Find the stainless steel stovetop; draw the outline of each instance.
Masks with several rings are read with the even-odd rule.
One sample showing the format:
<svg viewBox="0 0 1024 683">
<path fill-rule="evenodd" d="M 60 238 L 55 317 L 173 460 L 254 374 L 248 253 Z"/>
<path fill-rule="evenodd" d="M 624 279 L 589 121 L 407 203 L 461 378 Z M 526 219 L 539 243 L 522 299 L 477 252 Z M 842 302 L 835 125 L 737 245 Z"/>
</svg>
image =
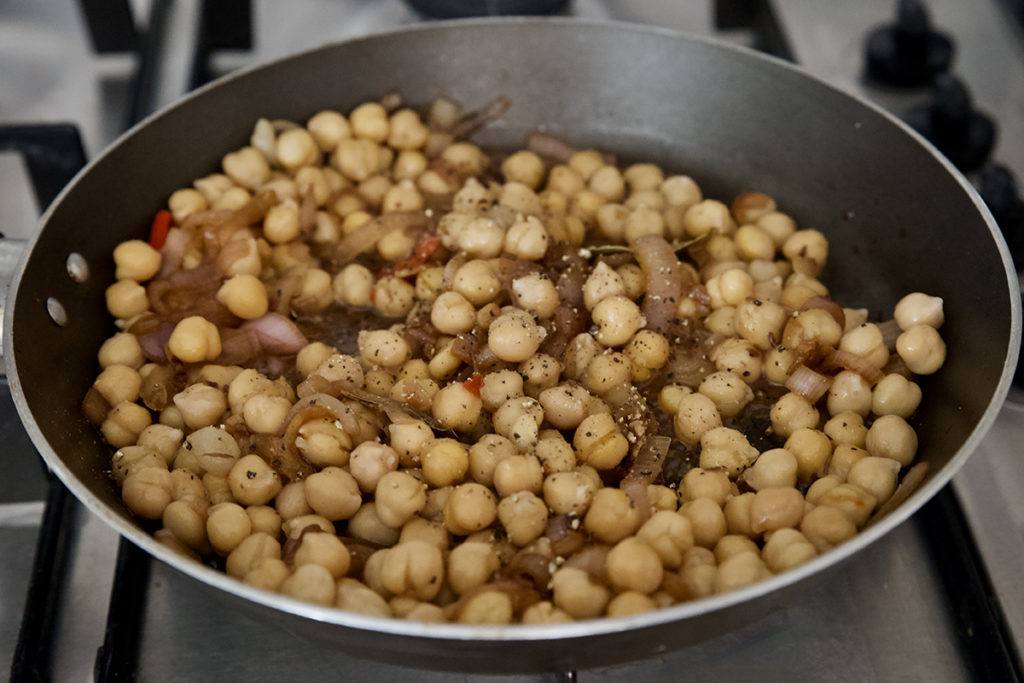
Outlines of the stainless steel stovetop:
<svg viewBox="0 0 1024 683">
<path fill-rule="evenodd" d="M 794 603 L 715 640 L 654 659 L 618 667 L 534 676 L 486 677 L 486 681 L 751 680 L 984 680 L 1007 670 L 989 667 L 994 644 L 1024 653 L 1024 589 L 1017 578 L 1024 563 L 1024 459 L 1018 454 L 1024 439 L 1024 392 L 1013 389 L 989 435 L 951 486 L 956 495 L 930 505 Z M 136 570 L 144 602 L 128 606 L 139 620 L 138 649 L 127 669 L 142 681 L 254 680 L 474 680 L 478 677 L 434 673 L 358 660 L 221 606 L 211 615 L 204 590 L 158 561 Z M 80 5 L 99 4 L 4 0 L 0 2 L 0 124 L 69 121 L 79 126 L 88 155 L 95 155 L 123 129 L 139 59 L 127 53 L 97 54 L 90 46 Z M 806 0 L 767 0 L 759 2 L 575 0 L 565 12 L 593 18 L 649 23 L 750 45 L 764 44 L 764 30 L 787 47 L 793 59 L 824 79 L 900 113 L 923 97 L 921 91 L 908 94 L 868 85 L 861 75 L 863 37 L 870 27 L 891 19 L 892 0 L 828 3 Z M 934 22 L 957 40 L 956 71 L 972 89 L 977 106 L 990 112 L 1002 129 L 993 157 L 1024 177 L 1024 51 L 1024 42 L 1001 0 L 929 0 Z M 67 573 L 60 578 L 56 617 L 50 637 L 42 646 L 54 681 L 92 681 L 98 652 L 124 605 L 109 609 L 119 545 L 117 536 L 72 499 L 66 516 L 69 535 Z M 0 617 L 0 672 L 15 656 L 48 487 L 41 463 L 21 428 L 5 383 L 0 386 Z M 252 0 L 253 48 L 213 52 L 207 64 L 215 74 L 325 42 L 422 20 L 400 0 Z M 136 0 L 130 3 L 140 27 L 159 13 L 167 37 L 152 66 L 151 98 L 135 103 L 146 111 L 168 104 L 186 91 L 194 77 L 195 31 L 203 5 L 199 0 Z M 9 237 L 31 237 L 38 212 L 19 156 L 0 151 L 0 230 Z M 716 28 L 716 9 L 745 4 L 753 27 Z M 957 545 L 944 526 L 958 500 L 966 518 L 967 546 Z M 978 549 L 980 575 L 962 575 L 956 552 L 972 545 Z"/>
</svg>

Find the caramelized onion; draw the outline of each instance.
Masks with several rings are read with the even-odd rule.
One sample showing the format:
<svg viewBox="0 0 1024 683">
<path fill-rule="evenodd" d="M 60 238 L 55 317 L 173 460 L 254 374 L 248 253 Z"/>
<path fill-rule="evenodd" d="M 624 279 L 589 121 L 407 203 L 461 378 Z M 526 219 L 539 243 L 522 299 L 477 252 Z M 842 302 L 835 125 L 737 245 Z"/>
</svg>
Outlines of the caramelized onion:
<svg viewBox="0 0 1024 683">
<path fill-rule="evenodd" d="M 651 435 L 642 441 L 628 473 L 621 482 L 620 487 L 628 496 L 640 515 L 642 521 L 646 521 L 651 515 L 651 505 L 647 490 L 648 486 L 654 483 L 662 471 L 665 459 L 672 441 L 671 437 L 658 435 Z"/>
<path fill-rule="evenodd" d="M 527 148 L 548 161 L 559 164 L 567 164 L 570 158 L 578 151 L 564 141 L 548 133 L 537 131 L 531 131 L 527 139 Z"/>
<path fill-rule="evenodd" d="M 577 552 L 567 559 L 563 566 L 578 568 L 586 571 L 591 578 L 601 583 L 607 583 L 607 572 L 606 561 L 610 546 L 600 544 L 595 544 L 586 547 Z"/>
<path fill-rule="evenodd" d="M 354 414 L 344 403 L 337 398 L 325 393 L 316 393 L 302 398 L 293 405 L 286 415 L 277 433 L 286 435 L 286 440 L 291 436 L 290 441 L 294 442 L 294 436 L 291 432 L 297 433 L 298 429 L 306 422 L 313 419 L 328 418 L 337 420 L 348 434 L 359 434 L 359 426 Z"/>
<path fill-rule="evenodd" d="M 428 216 L 421 210 L 389 212 L 373 219 L 345 236 L 338 242 L 335 253 L 341 264 L 349 263 L 359 255 L 373 249 L 381 238 L 388 234 L 397 230 L 402 230 L 414 226 L 428 223 Z"/>
<path fill-rule="evenodd" d="M 500 94 L 480 108 L 464 115 L 452 128 L 450 132 L 455 139 L 463 139 L 489 123 L 501 117 L 511 106 L 510 99 Z"/>
<path fill-rule="evenodd" d="M 809 403 L 814 404 L 827 392 L 831 384 L 831 379 L 813 370 L 802 364 L 798 364 L 785 383 L 786 388 L 806 399 Z"/>
<path fill-rule="evenodd" d="M 663 335 L 667 332 L 671 319 L 675 317 L 684 285 L 681 265 L 678 258 L 667 241 L 659 235 L 646 235 L 632 241 L 633 252 L 644 273 L 646 289 L 642 310 L 647 322 L 647 328 Z"/>
<path fill-rule="evenodd" d="M 902 332 L 898 324 L 895 319 L 891 319 L 876 324 L 883 337 L 883 342 L 891 354 L 895 349 L 896 341 Z"/>
<path fill-rule="evenodd" d="M 827 311 L 839 325 L 841 329 L 845 329 L 846 321 L 846 316 L 841 306 L 827 296 L 821 295 L 816 295 L 809 298 L 801 305 L 800 310 L 822 309 Z"/>
<path fill-rule="evenodd" d="M 863 377 L 868 384 L 872 386 L 882 379 L 884 373 L 865 358 L 849 351 L 841 350 L 833 350 L 826 355 L 825 366 L 841 368 L 855 372 Z"/>
<path fill-rule="evenodd" d="M 166 360 L 166 355 L 165 346 L 169 340 L 175 326 L 166 322 L 160 322 L 156 330 L 147 334 L 139 335 L 137 339 L 144 354 L 148 360 L 157 362 Z"/>
</svg>

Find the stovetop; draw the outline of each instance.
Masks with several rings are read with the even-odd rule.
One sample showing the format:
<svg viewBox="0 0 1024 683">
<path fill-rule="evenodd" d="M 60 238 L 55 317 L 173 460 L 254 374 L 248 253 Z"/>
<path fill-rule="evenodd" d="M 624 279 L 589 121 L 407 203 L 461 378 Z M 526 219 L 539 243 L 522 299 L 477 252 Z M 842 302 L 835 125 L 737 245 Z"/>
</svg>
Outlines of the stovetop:
<svg viewBox="0 0 1024 683">
<path fill-rule="evenodd" d="M 488 681 L 613 680 L 1005 680 L 1020 676 L 1020 652 L 1024 651 L 1024 591 L 1017 577 L 1024 564 L 1024 460 L 1015 456 L 1024 438 L 1024 392 L 1014 388 L 987 437 L 953 484 L 912 518 L 791 603 L 722 637 L 650 660 L 616 667 L 532 676 L 485 677 Z M 35 663 L 54 680 L 211 680 L 215 679 L 480 680 L 365 661 L 290 634 L 225 605 L 212 617 L 207 592 L 168 566 L 144 557 L 49 480 L 17 418 L 5 383 L 0 386 L 0 558 L 0 658 L 30 679 Z M 171 102 L 208 77 L 325 42 L 424 20 L 401 0 L 147 0 L 64 3 L 6 0 L 0 8 L 0 124 L 74 122 L 89 157 L 98 154 L 130 121 Z M 575 0 L 562 12 L 597 19 L 648 23 L 755 47 L 793 60 L 820 77 L 901 114 L 927 98 L 927 89 L 904 91 L 873 85 L 863 77 L 862 43 L 868 30 L 893 18 L 892 0 L 822 3 L 813 0 L 689 1 Z M 1024 44 L 1011 0 L 929 0 L 933 23 L 958 41 L 954 70 L 971 89 L 977 107 L 988 112 L 1001 128 L 991 157 L 1019 176 L 1024 173 L 1024 137 L 1016 135 L 1024 118 Z M 0 150 L 0 230 L 9 237 L 31 237 L 40 208 L 19 155 Z M 53 524 L 62 534 L 60 542 L 40 544 L 58 553 L 51 577 L 39 561 L 40 528 Z M 224 20 L 247 10 L 252 19 L 250 32 Z M 88 7 L 105 9 L 90 41 Z M 131 36 L 116 30 L 132 19 L 120 10 L 131 10 L 136 29 Z M 52 604 L 53 615 L 32 613 L 38 604 Z M 16 653 L 38 659 L 19 669 Z M 34 601 L 43 585 L 55 600 Z"/>
</svg>

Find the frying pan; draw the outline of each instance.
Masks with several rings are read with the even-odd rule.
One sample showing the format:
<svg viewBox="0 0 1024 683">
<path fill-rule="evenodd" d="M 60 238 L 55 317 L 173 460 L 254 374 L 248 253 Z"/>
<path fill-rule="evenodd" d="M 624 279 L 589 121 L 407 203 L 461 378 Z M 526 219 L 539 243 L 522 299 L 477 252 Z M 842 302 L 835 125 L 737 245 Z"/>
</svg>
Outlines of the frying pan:
<svg viewBox="0 0 1024 683">
<path fill-rule="evenodd" d="M 47 464 L 89 509 L 150 554 L 190 576 L 217 598 L 210 607 L 226 600 L 289 629 L 362 656 L 412 666 L 454 670 L 503 672 L 578 669 L 647 657 L 736 628 L 787 602 L 904 520 L 947 483 L 981 439 L 1006 395 L 1020 342 L 1019 288 L 1004 241 L 976 193 L 949 163 L 905 126 L 879 110 L 821 83 L 787 64 L 751 52 L 657 29 L 559 19 L 510 19 L 437 23 L 325 46 L 227 77 L 137 125 L 79 174 L 47 211 L 40 230 L 11 286 L 3 329 L 11 391 L 25 426 Z M 113 278 L 111 251 L 120 241 L 144 235 L 150 218 L 172 191 L 217 168 L 223 154 L 245 144 L 257 116 L 304 121 L 319 109 L 349 109 L 396 86 L 410 103 L 446 96 L 474 109 L 501 93 L 513 102 L 509 112 L 475 138 L 482 145 L 521 147 L 528 130 L 547 130 L 577 145 L 609 149 L 625 161 L 646 159 L 696 178 L 708 196 L 727 199 L 749 189 L 769 193 L 801 226 L 821 229 L 830 239 L 832 256 L 823 278 L 838 301 L 888 315 L 900 295 L 917 289 L 945 299 L 948 361 L 939 374 L 922 380 L 926 399 L 913 422 L 920 437 L 919 459 L 929 463 L 928 479 L 904 505 L 847 543 L 795 570 L 741 590 L 651 613 L 561 625 L 496 627 L 425 624 L 375 618 L 306 604 L 248 587 L 214 570 L 175 555 L 150 537 L 125 509 L 106 471 L 110 452 L 80 412 L 80 403 L 98 370 L 94 353 L 113 331 L 104 306 L 104 288 Z M 68 258 L 75 252 L 89 267 L 87 279 L 69 277 Z M 55 301 L 67 315 L 61 326 L 54 322 Z"/>
</svg>

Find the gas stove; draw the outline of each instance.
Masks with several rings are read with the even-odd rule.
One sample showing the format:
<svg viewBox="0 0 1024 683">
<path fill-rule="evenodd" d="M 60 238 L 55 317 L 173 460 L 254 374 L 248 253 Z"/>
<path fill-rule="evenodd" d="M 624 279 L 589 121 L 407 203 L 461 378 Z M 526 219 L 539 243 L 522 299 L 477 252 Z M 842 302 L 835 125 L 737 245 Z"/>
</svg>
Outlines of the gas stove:
<svg viewBox="0 0 1024 683">
<path fill-rule="evenodd" d="M 519 676 L 455 676 L 363 660 L 296 636 L 225 605 L 211 615 L 207 592 L 193 581 L 124 542 L 47 475 L 18 419 L 5 381 L 0 387 L 0 558 L 0 662 L 9 663 L 12 680 L 276 680 L 286 679 L 544 681 L 694 680 L 1020 680 L 1024 635 L 1024 594 L 1017 577 L 1024 564 L 1024 460 L 1016 456 L 1024 437 L 1024 390 L 1013 388 L 989 434 L 953 483 L 912 518 L 793 603 L 715 639 L 653 659 L 615 667 Z M 87 157 L 96 155 L 129 125 L 220 74 L 320 44 L 431 19 L 421 11 L 443 3 L 390 0 L 121 0 L 42 3 L 33 0 L 0 2 L 0 229 L 7 238 L 30 239 L 39 213 Z M 937 108 L 967 118 L 978 112 L 992 122 L 993 139 L 963 169 L 990 202 L 1012 245 L 1020 243 L 1022 213 L 1012 178 L 1024 176 L 1024 137 L 1014 134 L 1024 123 L 1024 32 L 1020 5 L 1010 0 L 928 0 L 924 25 L 915 3 L 905 3 L 898 14 L 892 0 L 822 3 L 811 0 L 647 0 L 574 0 L 551 3 L 559 14 L 650 24 L 742 44 L 798 63 L 813 74 L 911 120 Z M 866 73 L 865 42 L 881 28 L 891 51 L 904 56 L 933 42 L 921 27 L 950 39 L 949 71 L 972 107 L 951 106 L 924 80 L 912 87 L 894 85 L 877 66 Z M 17 255 L 17 244 L 0 244 L 0 270 Z M 478 3 L 492 11 L 503 2 Z"/>
</svg>

